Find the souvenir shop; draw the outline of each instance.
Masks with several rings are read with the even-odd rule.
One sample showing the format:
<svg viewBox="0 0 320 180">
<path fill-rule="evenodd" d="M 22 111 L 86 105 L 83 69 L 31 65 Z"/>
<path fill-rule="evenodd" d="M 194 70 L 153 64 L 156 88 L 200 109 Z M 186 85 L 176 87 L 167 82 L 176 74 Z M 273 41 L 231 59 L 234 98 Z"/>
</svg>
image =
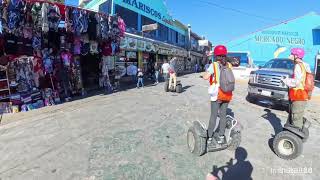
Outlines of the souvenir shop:
<svg viewBox="0 0 320 180">
<path fill-rule="evenodd" d="M 178 74 L 183 73 L 186 69 L 186 62 L 188 54 L 188 53 L 186 50 L 178 48 L 172 48 L 161 46 L 159 46 L 158 54 L 159 54 L 158 62 L 161 64 L 165 61 L 163 60 L 168 60 L 168 63 L 174 57 L 176 58 L 174 62 L 171 63 L 173 63 Z"/>
<path fill-rule="evenodd" d="M 151 42 L 143 40 L 127 35 L 126 37 L 122 39 L 120 46 L 122 53 L 119 54 L 123 54 L 121 56 L 120 61 L 117 62 L 117 65 L 122 66 L 128 67 L 131 65 L 133 65 L 143 69 L 146 74 L 146 75 L 151 74 L 152 74 L 153 68 L 156 61 L 156 46 Z M 128 73 L 127 71 L 127 75 L 128 75 L 132 74 L 130 72 Z"/>
<path fill-rule="evenodd" d="M 109 78 L 109 73 L 112 68 L 107 68 L 110 64 L 110 60 L 117 56 L 120 51 L 120 41 L 124 36 L 125 28 L 125 24 L 121 18 L 117 16 L 110 16 L 86 10 L 45 1 L 27 0 L 19 0 L 11 1 L 3 0 L 0 10 L 0 81 L 0 113 L 6 113 L 23 111 L 27 111 L 68 101 L 74 96 L 82 95 L 85 91 L 99 86 L 99 80 Z"/>
</svg>

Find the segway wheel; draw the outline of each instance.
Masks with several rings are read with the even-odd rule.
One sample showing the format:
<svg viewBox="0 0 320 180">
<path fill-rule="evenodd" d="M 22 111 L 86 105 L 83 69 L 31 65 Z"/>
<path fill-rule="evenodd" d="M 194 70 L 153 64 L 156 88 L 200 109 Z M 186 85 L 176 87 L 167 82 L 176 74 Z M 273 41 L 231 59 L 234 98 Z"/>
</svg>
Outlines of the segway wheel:
<svg viewBox="0 0 320 180">
<path fill-rule="evenodd" d="M 231 151 L 235 151 L 240 145 L 241 141 L 241 133 L 239 132 L 235 132 L 233 133 L 232 133 L 231 137 L 231 141 L 227 149 Z"/>
<path fill-rule="evenodd" d="M 192 153 L 197 156 L 202 156 L 206 151 L 206 139 L 202 137 L 198 136 L 194 128 L 195 127 L 190 127 L 187 134 L 187 141 L 188 147 L 191 153 Z"/>
<path fill-rule="evenodd" d="M 183 85 L 179 84 L 176 86 L 176 92 L 178 93 L 182 93 L 182 86 Z"/>
<path fill-rule="evenodd" d="M 169 82 L 167 80 L 164 85 L 164 88 L 165 92 L 169 92 Z"/>
<path fill-rule="evenodd" d="M 301 138 L 294 134 L 288 131 L 283 131 L 277 135 L 276 136 L 274 139 L 273 143 L 273 147 L 274 151 L 279 158 L 286 160 L 291 160 L 295 159 L 299 156 L 300 156 L 303 150 L 303 143 Z"/>
</svg>

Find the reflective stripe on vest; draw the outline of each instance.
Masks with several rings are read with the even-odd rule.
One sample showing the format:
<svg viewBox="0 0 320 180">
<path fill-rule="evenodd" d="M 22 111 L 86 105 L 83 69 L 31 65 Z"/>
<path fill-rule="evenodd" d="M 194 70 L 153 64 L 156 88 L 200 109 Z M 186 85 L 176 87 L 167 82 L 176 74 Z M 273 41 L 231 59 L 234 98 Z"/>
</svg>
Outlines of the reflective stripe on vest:
<svg viewBox="0 0 320 180">
<path fill-rule="evenodd" d="M 289 91 L 289 99 L 292 101 L 307 101 L 309 96 L 308 97 L 308 92 L 304 89 L 306 77 L 306 70 L 303 64 L 299 63 L 299 65 L 301 69 L 303 76 L 302 75 L 302 80 L 300 81 L 298 86 L 294 88 L 290 88 Z M 295 76 L 293 73 L 293 78 L 295 78 Z"/>
</svg>

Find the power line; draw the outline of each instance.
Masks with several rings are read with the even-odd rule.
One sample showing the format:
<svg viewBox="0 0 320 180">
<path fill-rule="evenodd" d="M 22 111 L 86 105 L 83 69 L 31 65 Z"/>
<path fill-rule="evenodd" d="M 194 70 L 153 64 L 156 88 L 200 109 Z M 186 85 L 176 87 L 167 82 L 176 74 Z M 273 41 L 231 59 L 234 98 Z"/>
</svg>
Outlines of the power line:
<svg viewBox="0 0 320 180">
<path fill-rule="evenodd" d="M 260 19 L 264 20 L 265 21 L 282 21 L 279 19 L 277 19 L 263 16 L 250 13 L 240 10 L 232 8 L 226 7 L 216 3 L 206 1 L 202 0 L 196 0 L 199 2 L 207 4 L 218 8 L 231 11 L 241 14 L 248 16 L 254 17 Z"/>
</svg>

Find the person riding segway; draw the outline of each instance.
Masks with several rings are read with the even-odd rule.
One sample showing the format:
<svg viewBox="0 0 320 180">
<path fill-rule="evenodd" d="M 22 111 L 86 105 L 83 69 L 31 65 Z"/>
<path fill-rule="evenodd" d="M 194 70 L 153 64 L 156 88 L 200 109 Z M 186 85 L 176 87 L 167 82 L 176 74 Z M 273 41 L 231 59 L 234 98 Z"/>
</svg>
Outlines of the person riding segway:
<svg viewBox="0 0 320 180">
<path fill-rule="evenodd" d="M 187 137 L 189 150 L 193 153 L 197 155 L 203 155 L 207 151 L 216 151 L 223 150 L 228 148 L 234 150 L 240 145 L 241 137 L 238 121 L 232 117 L 227 115 L 227 111 L 228 105 L 232 98 L 232 93 L 235 87 L 235 79 L 231 67 L 233 66 L 227 62 L 227 47 L 220 45 L 215 47 L 214 54 L 216 62 L 211 63 L 207 71 L 202 74 L 203 79 L 209 80 L 210 84 L 208 91 L 210 95 L 211 103 L 211 114 L 208 129 L 207 129 L 199 122 L 194 122 L 192 127 L 190 127 L 188 133 Z M 218 112 L 219 114 L 219 120 L 218 117 Z"/>
<path fill-rule="evenodd" d="M 170 62 L 170 66 L 168 70 L 169 76 L 169 81 L 166 81 L 166 83 L 164 85 L 165 92 L 170 92 L 168 91 L 180 93 L 182 92 L 182 85 L 180 81 L 177 81 L 177 73 L 174 66 L 174 62 L 176 59 L 177 58 L 173 58 Z"/>
<path fill-rule="evenodd" d="M 291 51 L 291 57 L 294 61 L 294 70 L 293 77 L 282 80 L 289 88 L 289 98 L 290 102 L 289 111 L 289 116 L 287 122 L 283 127 L 283 131 L 276 135 L 273 142 L 273 148 L 276 154 L 281 158 L 287 160 L 291 160 L 296 158 L 302 153 L 303 149 L 303 143 L 308 139 L 309 133 L 308 127 L 312 124 L 304 118 L 304 112 L 307 102 L 311 97 L 312 90 L 314 89 L 314 77 L 310 70 L 309 65 L 303 62 L 305 51 L 301 48 L 293 48 Z"/>
</svg>

